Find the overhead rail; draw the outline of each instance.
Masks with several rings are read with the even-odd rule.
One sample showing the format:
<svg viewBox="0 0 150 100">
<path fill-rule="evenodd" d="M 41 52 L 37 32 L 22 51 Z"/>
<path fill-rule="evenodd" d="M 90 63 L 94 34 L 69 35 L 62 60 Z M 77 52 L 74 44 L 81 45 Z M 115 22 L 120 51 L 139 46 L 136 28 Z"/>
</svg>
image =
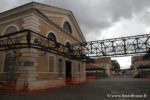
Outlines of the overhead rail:
<svg viewBox="0 0 150 100">
<path fill-rule="evenodd" d="M 101 40 L 85 42 L 79 43 L 71 44 L 71 46 L 68 46 L 49 39 L 41 34 L 30 30 L 23 30 L 9 34 L 1 36 L 0 37 L 0 51 L 14 50 L 18 49 L 27 48 L 32 48 L 44 51 L 44 52 L 48 52 L 53 53 L 58 55 L 67 57 L 73 60 L 77 60 L 84 61 L 88 58 L 92 57 L 109 56 L 124 56 L 138 54 L 145 54 L 149 52 L 150 44 L 150 34 L 146 34 L 142 35 L 132 36 L 117 38 Z"/>
<path fill-rule="evenodd" d="M 94 41 L 85 42 L 81 43 L 77 43 L 72 45 L 73 49 L 74 50 L 79 52 L 77 53 L 84 53 L 86 56 L 91 57 L 109 56 L 125 56 L 139 54 L 144 54 L 148 52 L 150 47 L 150 34 L 143 34 L 145 35 L 140 35 L 132 36 L 117 38 L 109 39 Z"/>
<path fill-rule="evenodd" d="M 62 56 L 69 57 L 67 58 L 78 60 L 84 60 L 85 56 L 86 55 L 76 54 L 79 52 L 77 52 L 70 47 L 71 46 L 64 45 L 55 41 L 51 40 L 39 33 L 33 32 L 35 31 L 27 30 L 23 30 L 16 32 L 1 36 L 0 37 L 0 51 L 14 50 L 15 51 L 16 49 L 31 48 L 32 48 L 44 51 L 44 52 L 48 52 Z"/>
</svg>

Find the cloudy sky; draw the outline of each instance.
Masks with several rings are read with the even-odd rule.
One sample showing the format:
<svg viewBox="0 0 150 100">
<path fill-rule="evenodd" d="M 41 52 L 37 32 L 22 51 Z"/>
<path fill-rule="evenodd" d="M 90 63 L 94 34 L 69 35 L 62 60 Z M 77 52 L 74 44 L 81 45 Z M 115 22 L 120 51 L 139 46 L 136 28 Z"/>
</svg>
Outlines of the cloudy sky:
<svg viewBox="0 0 150 100">
<path fill-rule="evenodd" d="M 0 12 L 5 11 L 18 6 L 29 2 L 34 1 L 62 8 L 70 10 L 73 12 L 85 37 L 87 41 L 104 39 L 109 38 L 119 37 L 126 36 L 141 34 L 145 34 L 150 33 L 150 0 L 0 0 Z M 130 57 L 125 57 L 127 58 L 117 58 L 118 59 L 117 60 L 121 63 L 123 68 L 124 67 L 129 66 L 130 62 Z M 112 59 L 116 59 L 116 58 L 115 58 Z"/>
</svg>

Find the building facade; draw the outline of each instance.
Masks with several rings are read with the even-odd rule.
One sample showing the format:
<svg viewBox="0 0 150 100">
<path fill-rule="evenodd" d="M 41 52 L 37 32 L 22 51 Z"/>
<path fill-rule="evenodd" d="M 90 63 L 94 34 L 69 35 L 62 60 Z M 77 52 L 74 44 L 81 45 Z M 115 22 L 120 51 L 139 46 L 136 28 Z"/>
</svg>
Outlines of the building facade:
<svg viewBox="0 0 150 100">
<path fill-rule="evenodd" d="M 96 76 L 96 78 L 106 77 L 106 76 L 110 77 L 112 73 L 111 72 L 112 65 L 111 62 L 111 58 L 109 57 L 102 57 L 100 58 L 94 59 L 94 62 L 90 63 L 89 62 L 86 66 L 86 72 L 87 76 Z"/>
<path fill-rule="evenodd" d="M 142 55 L 140 56 L 133 56 L 132 59 L 132 63 L 131 67 L 132 71 L 132 76 L 135 77 L 139 77 L 137 78 L 144 77 L 148 77 L 150 74 L 150 59 L 148 58 L 149 59 L 145 58 L 146 57 Z"/>
<path fill-rule="evenodd" d="M 69 58 L 52 53 L 39 50 L 32 48 L 20 48 L 22 49 L 6 50 L 0 51 L 0 81 L 3 86 L 0 87 L 5 87 L 5 84 L 9 84 L 11 85 L 15 83 L 14 87 L 16 91 L 20 91 L 24 90 L 31 91 L 46 89 L 56 87 L 61 87 L 66 85 L 68 80 L 75 84 L 85 81 L 85 63 L 80 61 L 74 60 L 69 59 Z M 70 46 L 72 44 L 81 42 L 85 42 L 85 39 L 73 14 L 71 11 L 38 3 L 32 2 L 22 6 L 0 13 L 0 34 L 1 36 L 10 34 L 14 32 L 19 31 L 26 29 L 31 30 L 43 36 L 52 41 L 60 43 L 66 46 Z M 25 41 L 23 35 L 19 35 L 19 34 L 16 36 L 18 43 Z M 31 42 L 39 42 L 35 38 L 31 38 Z M 44 43 L 44 40 L 39 40 L 43 43 Z M 10 40 L 7 37 L 6 40 Z M 11 41 L 6 41 L 9 42 Z"/>
</svg>

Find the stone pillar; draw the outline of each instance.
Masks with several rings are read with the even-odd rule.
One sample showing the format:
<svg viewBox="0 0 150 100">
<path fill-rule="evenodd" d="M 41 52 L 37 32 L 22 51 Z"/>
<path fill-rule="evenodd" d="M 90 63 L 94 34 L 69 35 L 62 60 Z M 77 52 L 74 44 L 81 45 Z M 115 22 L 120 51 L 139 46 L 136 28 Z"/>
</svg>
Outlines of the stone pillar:
<svg viewBox="0 0 150 100">
<path fill-rule="evenodd" d="M 16 88 L 19 90 L 23 90 L 25 91 L 32 90 L 32 85 L 31 87 L 30 83 L 37 81 L 38 73 L 37 74 L 37 69 L 39 66 L 38 59 L 39 55 L 38 50 L 26 48 L 27 49 L 24 49 L 20 50 L 21 55 L 19 59 L 20 66 L 19 67 L 17 71 L 19 74 L 19 76 L 17 78 Z"/>
<path fill-rule="evenodd" d="M 36 15 L 33 13 L 30 14 L 26 17 L 22 19 L 24 22 L 23 27 L 24 29 L 28 29 L 38 33 L 40 32 L 39 26 L 40 28 L 40 22 L 37 16 L 38 15 Z"/>
<path fill-rule="evenodd" d="M 24 48 L 26 49 L 21 49 L 20 51 L 20 55 L 21 55 L 18 60 L 19 64 L 19 66 L 17 70 L 17 71 L 19 74 L 17 78 L 16 87 L 16 89 L 21 90 L 30 90 L 34 89 L 32 87 L 32 83 L 36 82 L 37 80 L 38 75 L 37 70 L 39 66 L 38 60 L 39 56 L 39 51 L 35 49 L 31 48 Z M 22 26 L 24 29 L 28 29 L 38 33 L 40 32 L 39 26 L 40 28 L 40 22 L 36 14 L 32 13 L 31 13 L 29 14 L 21 20 L 23 20 L 23 22 L 24 22 Z M 26 38 L 25 38 L 20 42 L 26 41 Z M 31 42 L 33 42 L 33 40 L 31 37 Z"/>
</svg>

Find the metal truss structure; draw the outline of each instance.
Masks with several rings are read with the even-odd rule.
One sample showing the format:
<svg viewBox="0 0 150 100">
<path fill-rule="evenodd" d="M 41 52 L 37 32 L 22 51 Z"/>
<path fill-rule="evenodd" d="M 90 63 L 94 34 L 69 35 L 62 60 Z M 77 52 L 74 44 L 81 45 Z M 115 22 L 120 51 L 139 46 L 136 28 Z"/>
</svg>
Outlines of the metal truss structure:
<svg viewBox="0 0 150 100">
<path fill-rule="evenodd" d="M 44 52 L 48 52 L 63 56 L 70 58 L 70 59 L 83 61 L 87 60 L 85 59 L 90 57 L 109 56 L 120 56 L 131 55 L 139 53 L 141 54 L 142 53 L 146 54 L 149 50 L 150 46 L 150 34 L 141 35 L 125 37 L 110 39 L 101 40 L 95 41 L 86 42 L 73 44 L 70 46 L 64 45 L 62 44 L 51 40 L 39 33 L 34 32 L 30 30 L 23 30 L 21 31 L 20 31 L 5 35 L 1 36 L 0 37 L 0 51 L 13 50 L 25 48 L 32 48 L 44 51 Z"/>
<path fill-rule="evenodd" d="M 149 52 L 150 50 L 149 51 L 150 45 L 150 34 L 143 34 L 145 35 L 141 35 L 125 37 L 109 39 L 94 41 L 87 42 L 74 44 L 73 46 L 72 46 L 74 50 L 80 52 L 78 53 L 84 54 L 89 57 L 93 57 L 106 56 L 125 56 L 137 54 L 145 54 Z"/>
<path fill-rule="evenodd" d="M 63 56 L 67 57 L 71 59 L 75 59 L 78 60 L 83 59 L 86 57 L 83 55 L 76 54 L 79 53 L 74 50 L 70 48 L 72 47 L 70 46 L 64 45 L 55 41 L 51 40 L 44 36 L 40 34 L 30 30 L 23 30 L 21 31 L 20 31 L 9 34 L 1 36 L 0 37 L 0 51 L 14 50 L 18 49 L 27 48 L 32 48 L 44 51 L 44 52 L 48 52 Z"/>
</svg>

